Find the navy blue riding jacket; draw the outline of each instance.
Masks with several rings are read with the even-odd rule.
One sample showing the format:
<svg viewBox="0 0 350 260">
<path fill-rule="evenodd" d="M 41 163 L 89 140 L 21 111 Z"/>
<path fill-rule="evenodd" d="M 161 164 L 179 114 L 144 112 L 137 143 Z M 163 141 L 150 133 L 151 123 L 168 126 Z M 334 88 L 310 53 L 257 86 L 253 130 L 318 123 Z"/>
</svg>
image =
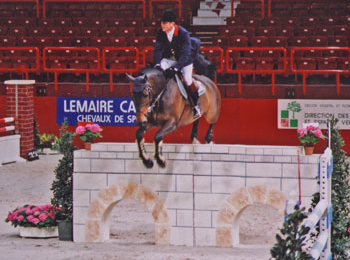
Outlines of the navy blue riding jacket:
<svg viewBox="0 0 350 260">
<path fill-rule="evenodd" d="M 177 62 L 174 68 L 180 70 L 184 67 L 192 63 L 194 59 L 195 55 L 195 51 L 191 44 L 191 40 L 188 31 L 184 28 L 175 24 L 175 29 L 172 41 L 170 43 L 165 32 L 163 32 L 161 28 L 157 32 L 156 41 L 154 51 L 154 64 L 159 64 L 163 58 L 169 58 L 174 56 Z"/>
</svg>

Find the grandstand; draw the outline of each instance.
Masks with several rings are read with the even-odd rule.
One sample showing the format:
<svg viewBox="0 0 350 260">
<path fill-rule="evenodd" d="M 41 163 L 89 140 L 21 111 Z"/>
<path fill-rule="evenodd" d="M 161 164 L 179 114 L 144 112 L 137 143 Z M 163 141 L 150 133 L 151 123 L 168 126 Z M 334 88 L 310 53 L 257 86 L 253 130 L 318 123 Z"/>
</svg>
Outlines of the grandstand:
<svg viewBox="0 0 350 260">
<path fill-rule="evenodd" d="M 218 69 L 217 81 L 224 97 L 243 95 L 251 97 L 285 97 L 284 86 L 302 84 L 299 95 L 308 95 L 308 86 L 318 85 L 324 89 L 324 85 L 331 87 L 331 91 L 326 90 L 327 96 L 338 97 L 342 86 L 350 84 L 348 75 L 350 71 L 349 59 L 350 1 L 302 0 L 282 0 L 202 1 L 196 0 L 188 1 L 136 0 L 132 1 L 106 0 L 85 1 L 75 0 L 16 0 L 12 1 L 0 1 L 0 80 L 29 77 L 46 86 L 48 94 L 57 95 L 62 83 L 85 84 L 87 93 L 98 83 L 106 85 L 107 92 L 115 94 L 115 84 L 125 83 L 124 72 L 135 73 L 147 63 L 151 63 L 155 32 L 159 26 L 158 19 L 163 9 L 170 8 L 175 10 L 180 18 L 180 23 L 190 31 L 192 35 L 201 38 L 203 51 L 216 65 Z M 74 87 L 68 93 L 75 94 Z M 316 99 L 323 96 L 311 96 Z"/>
</svg>

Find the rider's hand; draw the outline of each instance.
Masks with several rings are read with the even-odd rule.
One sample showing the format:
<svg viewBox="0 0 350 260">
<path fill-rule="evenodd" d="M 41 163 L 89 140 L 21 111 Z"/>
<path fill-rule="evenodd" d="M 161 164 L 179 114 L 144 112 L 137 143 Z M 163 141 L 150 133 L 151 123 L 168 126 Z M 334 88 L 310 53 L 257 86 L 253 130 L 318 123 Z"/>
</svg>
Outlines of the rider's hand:
<svg viewBox="0 0 350 260">
<path fill-rule="evenodd" d="M 178 71 L 174 68 L 173 67 L 166 69 L 164 72 L 164 74 L 167 79 L 170 79 L 174 77 L 177 72 Z"/>
</svg>

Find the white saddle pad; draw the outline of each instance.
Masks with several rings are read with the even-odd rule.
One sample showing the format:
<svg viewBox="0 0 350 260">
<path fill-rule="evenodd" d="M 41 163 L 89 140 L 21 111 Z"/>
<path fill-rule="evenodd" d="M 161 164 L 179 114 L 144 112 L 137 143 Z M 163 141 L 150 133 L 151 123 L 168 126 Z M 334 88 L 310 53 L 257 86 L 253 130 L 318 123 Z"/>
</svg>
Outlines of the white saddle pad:
<svg viewBox="0 0 350 260">
<path fill-rule="evenodd" d="M 184 85 L 183 84 L 178 75 L 175 75 L 175 77 L 179 90 L 183 97 L 187 100 L 188 96 L 187 92 Z M 193 80 L 197 82 L 196 83 L 198 87 L 198 94 L 199 96 L 203 95 L 206 91 L 206 90 L 202 82 L 198 81 L 194 79 Z"/>
</svg>

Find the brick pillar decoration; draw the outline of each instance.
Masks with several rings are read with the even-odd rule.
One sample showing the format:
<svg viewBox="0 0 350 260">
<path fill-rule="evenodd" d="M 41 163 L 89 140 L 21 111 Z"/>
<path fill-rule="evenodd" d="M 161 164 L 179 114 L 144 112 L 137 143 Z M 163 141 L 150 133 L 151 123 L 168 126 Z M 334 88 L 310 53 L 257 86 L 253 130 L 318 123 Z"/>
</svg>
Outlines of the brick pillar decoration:
<svg viewBox="0 0 350 260">
<path fill-rule="evenodd" d="M 6 89 L 6 108 L 7 116 L 10 117 L 17 116 L 19 123 L 19 133 L 21 137 L 20 142 L 20 157 L 27 159 L 27 152 L 34 149 L 34 100 L 33 85 L 35 84 L 35 80 L 9 80 L 5 81 Z"/>
</svg>

